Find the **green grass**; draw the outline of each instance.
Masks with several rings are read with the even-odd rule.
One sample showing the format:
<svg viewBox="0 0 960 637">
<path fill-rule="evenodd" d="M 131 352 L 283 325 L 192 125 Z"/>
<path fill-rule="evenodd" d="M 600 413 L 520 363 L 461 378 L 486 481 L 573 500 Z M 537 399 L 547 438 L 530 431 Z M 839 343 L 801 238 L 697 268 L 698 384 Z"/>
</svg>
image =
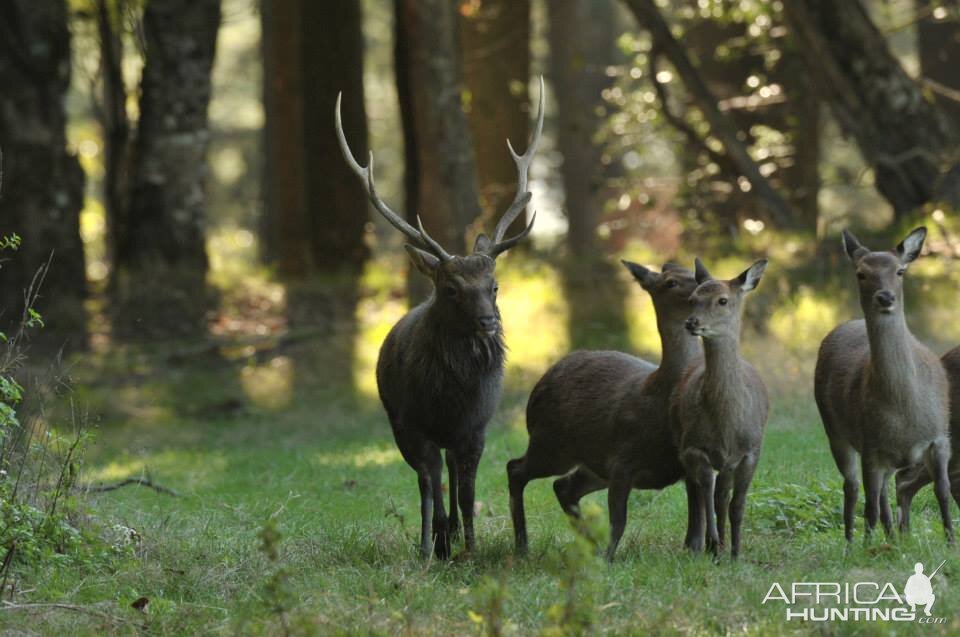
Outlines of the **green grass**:
<svg viewBox="0 0 960 637">
<path fill-rule="evenodd" d="M 306 380 L 296 383 L 284 408 L 257 407 L 244 398 L 242 366 L 219 363 L 200 371 L 151 365 L 149 358 L 110 363 L 84 378 L 77 395 L 104 417 L 86 465 L 87 479 L 109 481 L 149 471 L 153 479 L 180 492 L 175 498 L 135 486 L 91 497 L 87 507 L 99 520 L 133 527 L 142 538 L 134 552 L 98 567 L 50 565 L 19 575 L 19 603 L 64 602 L 110 616 L 60 609 L 0 610 L 0 629 L 49 634 L 283 634 L 281 620 L 271 609 L 265 588 L 276 568 L 283 567 L 290 596 L 288 618 L 293 631 L 352 634 L 476 634 L 479 584 L 492 577 L 508 591 L 502 615 L 508 633 L 528 635 L 546 626 L 550 607 L 562 601 L 564 594 L 549 566 L 575 536 L 553 497 L 549 479 L 533 483 L 526 489 L 531 555 L 518 561 L 513 555 L 504 464 L 524 451 L 526 439 L 522 417 L 526 386 L 511 385 L 492 424 L 479 475 L 478 551 L 446 563 L 421 563 L 415 556 L 419 498 L 414 473 L 398 456 L 379 404 L 332 381 L 301 351 L 289 365 Z M 947 625 L 918 627 L 934 635 L 960 629 L 960 590 L 948 585 L 960 571 L 954 551 L 945 547 L 929 488 L 914 503 L 914 533 L 908 539 L 845 547 L 839 520 L 840 485 L 811 399 L 800 394 L 776 397 L 762 459 L 748 504 L 743 557 L 738 563 L 689 555 L 680 548 L 687 515 L 683 486 L 632 495 L 628 528 L 614 564 L 589 562 L 590 584 L 580 590 L 597 632 L 613 634 L 839 634 L 909 633 L 916 625 L 837 623 L 818 626 L 784 622 L 783 607 L 760 603 L 772 582 L 890 580 L 901 590 L 916 560 L 931 567 L 948 559 L 936 582 L 936 615 L 947 617 Z M 279 563 L 271 563 L 259 549 L 258 532 L 271 517 L 281 534 Z M 150 599 L 146 615 L 129 608 L 142 595 Z M 603 493 L 588 498 L 606 508 Z M 812 498 L 803 497 L 808 484 L 814 486 Z"/>
</svg>

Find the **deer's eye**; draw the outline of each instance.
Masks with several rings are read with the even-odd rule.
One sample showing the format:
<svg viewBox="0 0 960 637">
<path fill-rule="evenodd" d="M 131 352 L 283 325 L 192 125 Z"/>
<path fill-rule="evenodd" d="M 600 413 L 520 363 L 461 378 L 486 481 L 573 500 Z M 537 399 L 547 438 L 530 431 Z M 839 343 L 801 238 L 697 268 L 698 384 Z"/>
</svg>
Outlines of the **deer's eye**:
<svg viewBox="0 0 960 637">
<path fill-rule="evenodd" d="M 902 268 L 897 271 L 897 276 L 901 276 L 900 277 L 904 276 L 905 270 L 906 272 L 905 268 Z"/>
<path fill-rule="evenodd" d="M 492 292 L 495 296 L 498 293 L 499 289 L 500 289 L 498 284 L 494 284 L 494 285 L 492 288 Z"/>
<path fill-rule="evenodd" d="M 670 280 L 669 279 L 666 285 L 667 288 L 675 288 L 678 286 L 678 282 L 675 280 Z"/>
<path fill-rule="evenodd" d="M 724 297 L 722 297 L 718 300 L 718 304 L 722 306 L 724 306 L 728 304 L 728 299 Z"/>
<path fill-rule="evenodd" d="M 857 278 L 860 280 L 865 280 L 866 278 L 866 274 L 862 272 L 858 272 L 857 274 Z"/>
<path fill-rule="evenodd" d="M 447 297 L 453 298 L 457 296 L 458 292 L 457 287 L 450 285 L 444 287 L 444 292 Z"/>
</svg>

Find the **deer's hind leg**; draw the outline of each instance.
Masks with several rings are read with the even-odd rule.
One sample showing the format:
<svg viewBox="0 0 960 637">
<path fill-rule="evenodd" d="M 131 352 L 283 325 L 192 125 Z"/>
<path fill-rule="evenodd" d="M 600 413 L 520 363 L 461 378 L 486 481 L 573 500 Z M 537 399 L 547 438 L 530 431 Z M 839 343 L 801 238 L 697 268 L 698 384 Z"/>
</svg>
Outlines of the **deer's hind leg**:
<svg viewBox="0 0 960 637">
<path fill-rule="evenodd" d="M 680 453 L 680 460 L 689 479 L 695 483 L 700 507 L 704 510 L 706 526 L 706 549 L 712 553 L 716 554 L 719 548 L 720 541 L 718 532 L 715 505 L 715 494 L 716 476 L 707 454 L 698 448 L 687 448 Z"/>
<path fill-rule="evenodd" d="M 880 495 L 880 519 L 886 536 L 889 541 L 893 534 L 893 524 L 891 508 L 889 503 L 888 494 L 888 487 L 892 471 L 887 470 L 883 474 L 883 480 Z"/>
<path fill-rule="evenodd" d="M 898 470 L 895 475 L 895 487 L 898 510 L 898 530 L 905 535 L 909 532 L 912 501 L 919 489 L 933 481 L 925 462 Z"/>
<path fill-rule="evenodd" d="M 571 473 L 558 479 L 553 482 L 553 488 L 558 501 L 566 514 L 576 517 L 580 516 L 579 502 L 584 496 L 607 487 L 607 481 L 601 478 L 585 467 L 580 466 Z"/>
<path fill-rule="evenodd" d="M 950 502 L 951 490 L 948 465 L 950 458 L 949 440 L 945 437 L 931 445 L 925 456 L 925 463 L 929 472 L 934 477 L 935 492 L 941 514 L 942 522 L 947 540 L 950 545 L 954 545 L 954 534 L 952 526 L 952 517 L 950 509 Z"/>
<path fill-rule="evenodd" d="M 510 460 L 506 465 L 510 497 L 510 509 L 514 530 L 516 551 L 520 554 L 526 554 L 528 546 L 528 541 L 525 517 L 524 492 L 526 485 L 533 480 L 553 475 L 561 475 L 573 468 L 574 462 L 559 455 L 547 444 L 542 444 L 536 438 L 531 438 L 526 454 L 522 457 Z"/>
</svg>

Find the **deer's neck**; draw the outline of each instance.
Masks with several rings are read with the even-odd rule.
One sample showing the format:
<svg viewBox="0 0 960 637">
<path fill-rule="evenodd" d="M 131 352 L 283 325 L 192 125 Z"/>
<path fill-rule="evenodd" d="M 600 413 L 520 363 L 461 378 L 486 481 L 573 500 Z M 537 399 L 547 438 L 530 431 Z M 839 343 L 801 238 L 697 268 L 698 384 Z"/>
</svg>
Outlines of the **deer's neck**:
<svg viewBox="0 0 960 637">
<path fill-rule="evenodd" d="M 871 377 L 874 382 L 879 382 L 883 387 L 900 392 L 902 388 L 910 386 L 916 379 L 916 359 L 912 336 L 908 329 L 902 309 L 898 309 L 893 315 L 884 317 L 874 317 L 866 319 L 871 358 L 870 359 Z"/>
<path fill-rule="evenodd" d="M 661 362 L 657 372 L 658 378 L 663 382 L 674 382 L 680 377 L 691 361 L 700 354 L 700 339 L 691 335 L 682 325 L 675 322 L 661 322 L 658 318 L 658 330 L 660 334 L 662 347 Z"/>
<path fill-rule="evenodd" d="M 705 363 L 704 374 L 704 391 L 711 401 L 718 406 L 734 406 L 741 392 L 742 384 L 741 380 L 742 372 L 739 355 L 739 339 L 731 336 L 721 336 L 703 339 L 704 359 Z"/>
</svg>

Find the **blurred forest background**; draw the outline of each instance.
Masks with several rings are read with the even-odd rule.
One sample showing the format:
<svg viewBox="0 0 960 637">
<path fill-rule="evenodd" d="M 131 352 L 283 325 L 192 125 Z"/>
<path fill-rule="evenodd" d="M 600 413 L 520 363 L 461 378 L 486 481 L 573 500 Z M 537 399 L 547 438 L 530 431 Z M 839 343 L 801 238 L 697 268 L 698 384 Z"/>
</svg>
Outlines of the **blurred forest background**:
<svg viewBox="0 0 960 637">
<path fill-rule="evenodd" d="M 0 34 L 0 141 L 4 155 L 0 233 L 22 236 L 21 253 L 4 263 L 0 286 L 5 303 L 14 304 L 42 267 L 45 277 L 37 306 L 48 326 L 33 343 L 82 351 L 177 340 L 186 358 L 234 344 L 244 353 L 331 334 L 348 350 L 340 360 L 361 365 L 409 298 L 422 299 L 427 284 L 408 269 L 398 234 L 368 208 L 362 187 L 342 160 L 332 125 L 334 100 L 343 90 L 346 133 L 360 157 L 373 148 L 380 194 L 412 219 L 416 211 L 450 251 L 463 251 L 513 196 L 514 178 L 504 139 L 525 146 L 538 75 L 547 85 L 547 137 L 532 172 L 533 208 L 540 211 L 531 246 L 504 263 L 507 333 L 517 361 L 538 369 L 572 346 L 626 346 L 657 354 L 651 321 L 637 318 L 615 256 L 624 255 L 650 263 L 768 253 L 778 282 L 753 309 L 756 326 L 804 350 L 846 309 L 836 307 L 848 298 L 833 236 L 847 224 L 882 243 L 909 225 L 924 222 L 936 230 L 927 247 L 944 258 L 923 285 L 942 280 L 941 299 L 954 296 L 951 261 L 958 253 L 953 208 L 960 200 L 957 130 L 960 126 L 960 76 L 952 65 L 960 51 L 960 4 L 950 0 L 869 0 L 838 3 L 821 0 L 376 0 L 327 2 L 264 0 L 43 0 L 5 3 Z M 909 304 L 924 325 L 935 321 L 937 304 L 929 297 Z M 925 332 L 956 341 L 960 332 L 940 325 Z"/>
</svg>

